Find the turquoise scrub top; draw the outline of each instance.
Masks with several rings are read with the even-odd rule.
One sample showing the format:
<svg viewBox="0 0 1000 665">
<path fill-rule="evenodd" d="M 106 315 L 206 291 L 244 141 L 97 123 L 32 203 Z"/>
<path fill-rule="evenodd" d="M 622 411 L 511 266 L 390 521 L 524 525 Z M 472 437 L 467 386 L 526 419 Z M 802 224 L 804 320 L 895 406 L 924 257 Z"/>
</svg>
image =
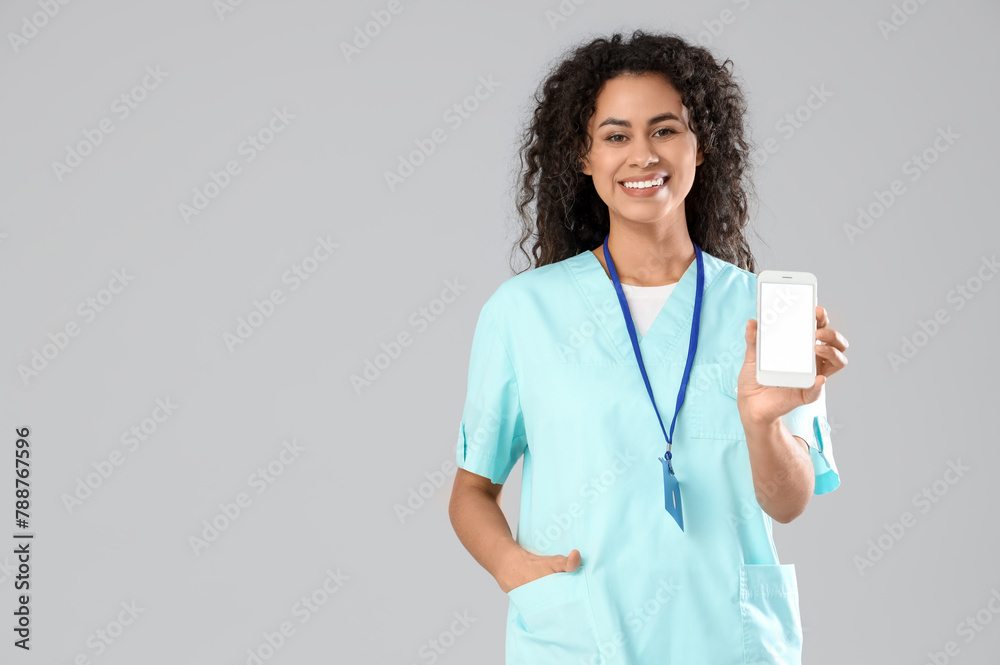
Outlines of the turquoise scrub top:
<svg viewBox="0 0 1000 665">
<path fill-rule="evenodd" d="M 664 508 L 662 464 L 666 443 L 642 379 L 614 286 L 595 254 L 588 252 L 516 275 L 501 284 L 482 307 L 473 338 L 466 397 L 457 442 L 457 466 L 502 485 L 523 455 L 521 498 L 516 540 L 525 550 L 542 555 L 581 553 L 582 565 L 574 572 L 553 573 L 510 590 L 507 623 L 506 664 L 674 665 L 800 664 L 802 637 L 794 563 L 780 564 L 772 537 L 772 521 L 756 501 L 746 441 L 736 402 L 737 378 L 745 357 L 745 321 L 755 317 L 756 276 L 704 251 L 705 284 L 698 346 L 672 440 L 673 466 L 683 494 L 684 532 Z M 658 408 L 668 431 L 686 358 L 694 305 L 697 265 L 693 260 L 639 344 Z M 830 492 L 840 485 L 826 417 L 825 388 L 820 398 L 781 417 L 790 432 L 807 442 L 815 473 L 815 495 Z"/>
</svg>

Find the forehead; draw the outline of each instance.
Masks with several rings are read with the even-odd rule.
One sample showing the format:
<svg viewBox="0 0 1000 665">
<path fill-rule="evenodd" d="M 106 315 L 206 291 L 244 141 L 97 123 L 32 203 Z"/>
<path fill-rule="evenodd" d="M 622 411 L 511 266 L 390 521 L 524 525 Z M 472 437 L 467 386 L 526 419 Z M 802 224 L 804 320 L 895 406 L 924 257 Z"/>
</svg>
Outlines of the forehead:
<svg viewBox="0 0 1000 665">
<path fill-rule="evenodd" d="M 647 72 L 642 74 L 621 74 L 606 81 L 600 90 L 596 99 L 594 119 L 598 122 L 609 116 L 645 123 L 648 118 L 668 110 L 687 120 L 689 111 L 682 103 L 680 94 L 668 80 L 661 74 Z"/>
</svg>

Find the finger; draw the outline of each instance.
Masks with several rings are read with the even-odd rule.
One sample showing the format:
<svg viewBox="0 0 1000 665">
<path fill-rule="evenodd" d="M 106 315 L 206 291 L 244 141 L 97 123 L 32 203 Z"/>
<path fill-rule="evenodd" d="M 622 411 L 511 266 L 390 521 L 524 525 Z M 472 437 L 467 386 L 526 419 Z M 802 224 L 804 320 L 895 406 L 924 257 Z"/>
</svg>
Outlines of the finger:
<svg viewBox="0 0 1000 665">
<path fill-rule="evenodd" d="M 818 363 L 817 372 L 829 376 L 843 368 L 848 364 L 848 360 L 846 356 L 838 350 L 832 346 L 826 345 L 817 345 L 816 350 L 816 355 L 822 362 Z M 823 371 L 820 371 L 820 365 Z"/>
<path fill-rule="evenodd" d="M 563 567 L 562 572 L 572 572 L 578 569 L 582 562 L 582 558 L 578 550 L 574 549 L 570 553 L 568 557 L 562 557 L 564 566 Z"/>
<path fill-rule="evenodd" d="M 848 358 L 840 351 L 834 347 L 829 345 L 817 345 L 816 350 L 816 354 L 821 357 L 826 361 L 832 363 L 840 369 L 848 364 Z"/>
<path fill-rule="evenodd" d="M 816 339 L 827 345 L 834 347 L 845 352 L 849 345 L 847 339 L 837 331 L 828 327 L 816 331 Z"/>
<path fill-rule="evenodd" d="M 817 324 L 817 331 L 822 328 L 826 327 L 829 323 L 829 319 L 826 310 L 821 306 L 817 306 L 816 310 Z"/>
</svg>

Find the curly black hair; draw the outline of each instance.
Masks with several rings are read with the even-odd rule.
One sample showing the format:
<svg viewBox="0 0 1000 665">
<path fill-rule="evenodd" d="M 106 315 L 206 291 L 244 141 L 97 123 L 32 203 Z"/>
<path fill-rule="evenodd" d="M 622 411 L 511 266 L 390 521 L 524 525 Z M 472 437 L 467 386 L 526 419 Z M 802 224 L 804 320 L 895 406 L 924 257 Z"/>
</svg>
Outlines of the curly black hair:
<svg viewBox="0 0 1000 665">
<path fill-rule="evenodd" d="M 750 272 L 756 272 L 754 259 L 744 234 L 749 221 L 748 190 L 756 196 L 750 176 L 752 146 L 743 126 L 747 103 L 729 68 L 734 64 L 728 58 L 720 65 L 709 51 L 672 34 L 649 34 L 636 29 L 628 42 L 618 33 L 577 47 L 555 67 L 534 95 L 535 107 L 531 124 L 524 129 L 520 151 L 521 172 L 515 206 L 521 220 L 521 235 L 511 254 L 519 247 L 531 263 L 532 254 L 538 267 L 557 262 L 600 246 L 609 231 L 609 210 L 594 187 L 592 178 L 582 173 L 580 158 L 589 152 L 592 142 L 587 128 L 596 106 L 596 98 L 605 82 L 621 74 L 660 73 L 679 93 L 690 114 L 690 125 L 705 156 L 684 203 L 689 235 L 703 250 Z M 529 256 L 523 246 L 533 235 L 537 236 Z M 529 213 L 529 206 L 536 198 L 537 221 Z"/>
</svg>

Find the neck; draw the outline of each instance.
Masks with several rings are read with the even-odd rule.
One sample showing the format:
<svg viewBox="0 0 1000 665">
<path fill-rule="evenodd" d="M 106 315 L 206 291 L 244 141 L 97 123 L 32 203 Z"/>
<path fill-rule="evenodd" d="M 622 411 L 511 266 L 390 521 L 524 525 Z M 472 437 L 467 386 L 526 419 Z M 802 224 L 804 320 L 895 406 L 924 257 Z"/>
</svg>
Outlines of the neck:
<svg viewBox="0 0 1000 665">
<path fill-rule="evenodd" d="M 638 286 L 659 286 L 678 282 L 696 257 L 693 244 L 687 231 L 686 223 L 668 226 L 615 224 L 612 220 L 608 241 L 608 247 L 621 283 Z M 611 278 L 604 258 L 603 245 L 593 251 Z"/>
</svg>

